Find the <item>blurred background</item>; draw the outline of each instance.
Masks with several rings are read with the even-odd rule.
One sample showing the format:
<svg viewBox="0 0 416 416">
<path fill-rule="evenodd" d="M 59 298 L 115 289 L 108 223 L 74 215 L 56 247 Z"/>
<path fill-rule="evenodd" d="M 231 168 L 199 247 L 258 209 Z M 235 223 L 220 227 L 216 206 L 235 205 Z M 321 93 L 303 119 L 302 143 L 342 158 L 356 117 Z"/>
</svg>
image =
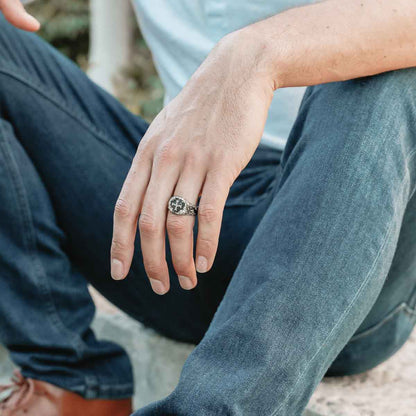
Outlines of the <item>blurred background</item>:
<svg viewBox="0 0 416 416">
<path fill-rule="evenodd" d="M 97 31 L 109 33 L 99 33 L 99 37 L 104 36 L 113 36 L 116 28 L 111 26 L 103 27 L 104 22 L 102 16 L 90 16 L 91 11 L 94 12 L 93 1 L 85 0 L 36 0 L 28 5 L 27 9 L 41 22 L 42 26 L 39 35 L 57 48 L 86 71 L 90 71 L 93 79 L 97 78 L 91 68 L 91 51 L 96 58 L 97 52 L 96 43 L 101 41 L 96 36 L 91 47 L 95 48 L 94 52 L 90 50 L 90 40 L 92 33 L 92 22 L 100 20 L 101 27 Z M 163 106 L 163 88 L 154 68 L 150 53 L 137 25 L 132 9 L 130 9 L 128 26 L 122 29 L 130 31 L 127 35 L 129 44 L 128 59 L 124 59 L 117 74 L 112 74 L 112 88 L 107 88 L 118 97 L 129 110 L 151 121 Z M 96 0 L 101 3 L 105 0 Z"/>
</svg>

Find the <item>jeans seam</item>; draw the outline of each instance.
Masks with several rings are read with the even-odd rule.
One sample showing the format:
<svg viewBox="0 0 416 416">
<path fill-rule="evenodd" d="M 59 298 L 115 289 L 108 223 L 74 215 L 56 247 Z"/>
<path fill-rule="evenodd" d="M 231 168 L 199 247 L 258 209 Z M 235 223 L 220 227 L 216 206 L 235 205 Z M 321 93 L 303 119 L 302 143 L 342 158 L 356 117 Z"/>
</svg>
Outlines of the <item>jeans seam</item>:
<svg viewBox="0 0 416 416">
<path fill-rule="evenodd" d="M 81 388 L 77 391 L 83 393 L 87 399 L 93 399 L 98 398 L 109 395 L 114 392 L 127 391 L 131 392 L 134 388 L 133 383 L 115 384 L 108 384 L 102 385 L 96 377 L 92 376 L 85 376 L 85 386 L 78 386 Z M 73 389 L 77 389 L 77 387 L 73 387 Z"/>
<path fill-rule="evenodd" d="M 18 169 L 11 169 L 11 166 L 6 164 L 10 168 L 8 169 L 15 187 L 18 206 L 24 226 L 25 233 L 22 233 L 27 248 L 33 247 L 35 250 L 28 250 L 28 254 L 31 258 L 34 266 L 34 271 L 38 277 L 39 287 L 41 293 L 46 299 L 47 316 L 51 323 L 59 332 L 63 332 L 69 336 L 69 341 L 74 347 L 78 357 L 82 357 L 84 349 L 83 343 L 78 334 L 73 333 L 67 328 L 61 320 L 54 304 L 47 281 L 44 274 L 43 268 L 36 257 L 37 247 L 36 239 L 28 203 L 19 173 Z M 3 137 L 3 144 L 9 149 L 6 133 L 3 126 L 0 122 L 0 133 Z M 7 151 L 2 152 L 16 168 L 16 162 L 13 157 L 10 148 L 7 156 Z"/>
<path fill-rule="evenodd" d="M 112 143 L 108 138 L 107 134 L 100 130 L 80 113 L 76 112 L 67 105 L 64 100 L 51 89 L 47 90 L 43 84 L 37 84 L 27 78 L 23 78 L 18 74 L 11 72 L 4 67 L 4 62 L 3 66 L 0 70 L 1 74 L 8 76 L 18 82 L 22 83 L 36 92 L 45 99 L 53 104 L 70 117 L 76 121 L 93 135 L 98 140 L 110 147 L 115 152 L 129 161 L 131 161 L 130 154 L 126 153 Z"/>
<path fill-rule="evenodd" d="M 415 310 L 416 312 L 416 284 L 413 291 L 411 295 L 407 301 L 406 302 L 410 308 Z"/>
<path fill-rule="evenodd" d="M 116 396 L 121 393 L 127 392 L 130 393 L 134 388 L 134 382 L 124 383 L 119 383 L 119 380 L 108 378 L 105 379 L 105 384 L 100 383 L 98 379 L 94 376 L 86 376 L 82 384 L 68 385 L 62 385 L 56 380 L 40 376 L 39 380 L 54 384 L 66 390 L 79 393 L 83 396 L 90 398 L 98 398 L 102 396 Z M 24 375 L 30 378 L 36 377 L 38 376 L 26 371 L 25 370 Z"/>
<path fill-rule="evenodd" d="M 411 161 L 416 154 L 416 147 L 413 149 L 412 149 L 406 159 L 406 166 L 408 167 Z M 410 194 L 409 199 L 410 200 L 414 194 L 416 190 L 416 183 L 415 183 L 413 188 Z"/>
<path fill-rule="evenodd" d="M 410 315 L 416 316 L 416 309 L 411 308 L 407 303 L 404 303 L 403 308 L 406 312 L 407 313 Z"/>
<path fill-rule="evenodd" d="M 413 293 L 408 301 L 403 302 L 399 305 L 392 311 L 380 321 L 371 327 L 364 331 L 355 335 L 351 338 L 349 342 L 353 342 L 371 335 L 380 328 L 384 325 L 392 320 L 399 313 L 404 310 L 407 313 L 412 316 L 416 316 L 416 308 L 412 308 L 409 304 L 409 300 L 410 301 L 411 304 L 414 295 Z M 416 148 L 414 148 L 409 154 L 406 159 L 407 166 L 409 163 L 416 154 Z M 409 199 L 410 200 L 414 194 L 416 190 L 416 184 L 410 194 Z"/>
<path fill-rule="evenodd" d="M 389 237 L 393 229 L 393 221 L 385 235 L 383 242 L 380 248 L 366 277 L 352 300 L 323 342 L 321 346 L 314 355 L 309 361 L 306 365 L 305 369 L 299 376 L 296 380 L 294 385 L 292 389 L 276 410 L 271 413 L 271 416 L 276 416 L 290 398 L 291 398 L 295 391 L 295 388 L 301 380 L 307 371 L 314 360 L 322 350 L 327 344 L 334 331 L 340 326 L 362 292 L 364 288 L 370 280 L 370 277 L 375 269 L 376 263 L 379 258 L 385 247 Z"/>
<path fill-rule="evenodd" d="M 392 311 L 380 321 L 368 329 L 362 332 L 355 335 L 351 338 L 349 342 L 353 342 L 361 339 L 371 335 L 387 323 L 394 319 L 395 316 L 403 310 L 410 315 L 416 316 L 416 310 L 412 309 L 405 301 L 399 305 Z"/>
</svg>

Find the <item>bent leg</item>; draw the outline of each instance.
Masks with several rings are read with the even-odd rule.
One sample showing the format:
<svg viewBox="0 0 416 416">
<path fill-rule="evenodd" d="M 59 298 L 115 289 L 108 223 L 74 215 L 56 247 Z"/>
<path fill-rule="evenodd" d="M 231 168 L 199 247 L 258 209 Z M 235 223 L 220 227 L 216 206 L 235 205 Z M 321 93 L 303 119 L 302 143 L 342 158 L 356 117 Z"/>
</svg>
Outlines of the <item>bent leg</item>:
<svg viewBox="0 0 416 416">
<path fill-rule="evenodd" d="M 133 379 L 128 357 L 120 347 L 108 342 L 97 341 L 90 328 L 94 312 L 94 306 L 88 290 L 86 281 L 73 266 L 64 251 L 65 236 L 57 224 L 55 214 L 46 189 L 38 173 L 17 139 L 10 124 L 0 119 L 0 193 L 1 197 L 0 212 L 0 297 L 0 341 L 9 349 L 12 359 L 20 367 L 25 376 L 43 380 L 88 397 L 131 397 L 133 392 Z"/>
<path fill-rule="evenodd" d="M 138 411 L 135 415 L 213 415 L 300 415 L 313 391 L 330 365 L 366 317 L 381 291 L 393 259 L 405 210 L 415 186 L 416 69 L 392 72 L 368 78 L 318 86 L 308 89 L 283 157 L 283 172 L 279 189 L 243 255 L 219 308 L 204 338 L 186 362 L 178 386 L 168 398 Z"/>
</svg>

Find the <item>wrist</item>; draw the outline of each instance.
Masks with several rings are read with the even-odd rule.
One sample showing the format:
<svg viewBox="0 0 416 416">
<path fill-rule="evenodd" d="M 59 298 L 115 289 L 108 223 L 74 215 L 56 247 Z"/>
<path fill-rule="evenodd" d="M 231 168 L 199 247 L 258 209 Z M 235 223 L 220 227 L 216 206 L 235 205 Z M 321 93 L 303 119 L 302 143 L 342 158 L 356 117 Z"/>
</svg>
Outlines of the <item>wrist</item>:
<svg viewBox="0 0 416 416">
<path fill-rule="evenodd" d="M 232 73 L 234 78 L 260 85 L 273 91 L 280 87 L 275 69 L 277 67 L 271 58 L 271 48 L 265 40 L 253 27 L 249 26 L 231 33 L 222 38 L 211 53 L 216 56 L 216 61 L 226 63 L 228 71 Z"/>
<path fill-rule="evenodd" d="M 277 48 L 273 47 L 268 36 L 259 28 L 257 23 L 243 28 L 228 35 L 222 41 L 229 42 L 231 47 L 235 53 L 239 55 L 241 63 L 241 68 L 247 72 L 250 77 L 254 77 L 271 86 L 274 91 L 283 86 L 283 81 L 279 69 L 279 58 Z"/>
</svg>

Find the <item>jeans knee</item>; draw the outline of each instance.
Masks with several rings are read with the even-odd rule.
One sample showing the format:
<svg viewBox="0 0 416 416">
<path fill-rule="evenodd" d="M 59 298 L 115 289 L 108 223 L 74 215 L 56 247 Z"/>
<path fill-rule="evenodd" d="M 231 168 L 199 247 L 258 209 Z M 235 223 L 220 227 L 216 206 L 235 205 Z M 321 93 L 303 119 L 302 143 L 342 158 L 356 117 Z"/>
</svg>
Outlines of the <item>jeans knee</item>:
<svg viewBox="0 0 416 416">
<path fill-rule="evenodd" d="M 408 91 L 414 95 L 414 91 L 416 87 L 416 68 L 411 68 L 407 68 L 390 71 L 370 76 L 358 78 L 357 81 L 363 86 L 370 86 L 386 90 L 395 95 L 401 95 L 404 99 L 403 92 Z"/>
<path fill-rule="evenodd" d="M 323 149 L 328 144 L 339 142 L 340 146 L 348 147 L 351 155 L 354 150 L 368 153 L 369 158 L 379 158 L 383 155 L 392 153 L 403 154 L 405 159 L 416 147 L 416 136 L 414 128 L 416 124 L 416 68 L 409 68 L 351 80 L 317 85 L 308 89 L 301 107 L 298 119 L 291 137 L 297 142 L 300 138 L 295 135 L 307 135 L 310 141 L 321 140 Z"/>
</svg>

